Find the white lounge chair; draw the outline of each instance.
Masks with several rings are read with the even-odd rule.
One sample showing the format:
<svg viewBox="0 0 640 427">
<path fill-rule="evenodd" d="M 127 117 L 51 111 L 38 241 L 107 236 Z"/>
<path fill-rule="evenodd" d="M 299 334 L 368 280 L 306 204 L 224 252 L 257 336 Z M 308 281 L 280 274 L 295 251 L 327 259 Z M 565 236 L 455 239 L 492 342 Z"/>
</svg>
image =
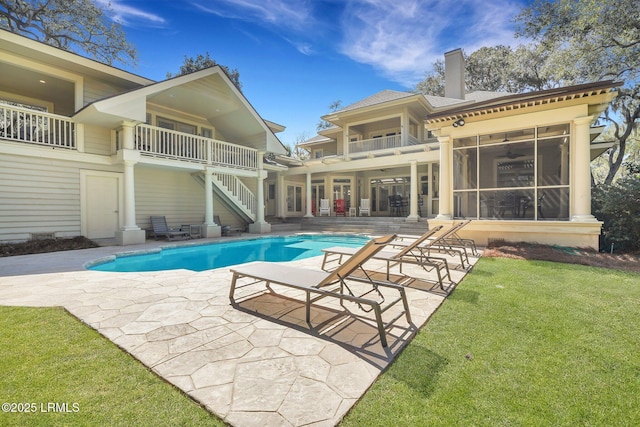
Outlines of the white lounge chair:
<svg viewBox="0 0 640 427">
<path fill-rule="evenodd" d="M 326 216 L 331 216 L 331 211 L 329 201 L 329 199 L 321 199 L 320 201 L 320 205 L 318 213 L 320 217 L 324 214 L 328 215 Z"/>
<path fill-rule="evenodd" d="M 342 306 L 344 301 L 354 302 L 364 312 L 374 312 L 381 343 L 383 347 L 387 347 L 386 329 L 405 314 L 407 323 L 411 324 L 409 308 L 404 288 L 393 283 L 383 281 L 373 280 L 363 267 L 364 263 L 381 250 L 394 239 L 396 235 L 390 235 L 380 238 L 372 239 L 332 272 L 314 270 L 277 263 L 263 262 L 254 262 L 232 268 L 233 275 L 229 295 L 231 302 L 235 305 L 235 293 L 236 289 L 252 285 L 259 282 L 265 282 L 268 289 L 274 284 L 301 290 L 306 293 L 306 321 L 311 327 L 310 314 L 311 304 L 323 298 L 328 297 L 339 299 Z M 382 321 L 382 313 L 402 301 L 404 310 L 386 323 Z M 348 284 L 353 281 L 370 284 L 372 288 L 364 293 L 359 295 L 354 294 Z M 388 288 L 398 291 L 399 297 L 385 304 L 385 299 L 379 288 Z M 237 280 L 245 277 L 252 279 L 250 283 L 239 285 Z M 352 275 L 356 270 L 360 270 L 364 273 L 364 277 Z"/>
<path fill-rule="evenodd" d="M 422 244 L 443 228 L 442 226 L 436 226 L 406 246 L 399 250 L 389 249 L 385 249 L 372 256 L 373 259 L 385 261 L 387 264 L 387 280 L 389 280 L 391 267 L 398 265 L 401 274 L 403 263 L 419 265 L 422 269 L 428 272 L 434 271 L 437 276 L 437 282 L 442 290 L 444 290 L 444 279 L 447 278 L 450 284 L 452 282 L 447 261 L 447 259 L 428 256 L 425 253 L 419 246 Z M 322 250 L 324 254 L 322 266 L 323 271 L 327 269 L 327 264 L 331 264 L 335 262 L 342 264 L 343 257 L 352 255 L 359 249 L 347 247 L 331 247 Z"/>
<path fill-rule="evenodd" d="M 370 199 L 366 198 L 367 199 L 361 199 L 360 201 L 359 214 L 361 217 L 364 213 L 365 214 L 370 217 Z"/>
</svg>

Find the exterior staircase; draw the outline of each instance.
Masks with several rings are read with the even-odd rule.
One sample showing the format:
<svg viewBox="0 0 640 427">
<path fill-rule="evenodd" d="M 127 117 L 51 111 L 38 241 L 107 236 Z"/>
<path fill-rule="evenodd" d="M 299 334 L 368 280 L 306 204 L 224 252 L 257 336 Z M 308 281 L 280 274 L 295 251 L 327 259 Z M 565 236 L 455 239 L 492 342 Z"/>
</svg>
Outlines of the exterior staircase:
<svg viewBox="0 0 640 427">
<path fill-rule="evenodd" d="M 212 176 L 212 184 L 213 191 L 233 213 L 246 223 L 253 223 L 256 218 L 256 198 L 252 191 L 237 177 L 230 174 L 217 173 Z M 205 186 L 205 174 L 197 173 L 192 175 L 201 185 Z"/>
</svg>

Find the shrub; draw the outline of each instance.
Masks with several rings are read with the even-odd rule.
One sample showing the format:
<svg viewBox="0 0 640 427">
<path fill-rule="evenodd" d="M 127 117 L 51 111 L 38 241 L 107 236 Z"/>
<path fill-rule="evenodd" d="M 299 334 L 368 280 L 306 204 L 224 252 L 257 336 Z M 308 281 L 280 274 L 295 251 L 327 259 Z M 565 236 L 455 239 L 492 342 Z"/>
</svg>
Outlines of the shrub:
<svg viewBox="0 0 640 427">
<path fill-rule="evenodd" d="M 615 249 L 626 251 L 640 250 L 640 175 L 630 170 L 631 174 L 609 185 L 600 185 L 594 188 L 593 197 L 593 212 L 598 219 L 604 222 L 603 228 L 604 248 L 609 249 L 613 243 Z"/>
</svg>

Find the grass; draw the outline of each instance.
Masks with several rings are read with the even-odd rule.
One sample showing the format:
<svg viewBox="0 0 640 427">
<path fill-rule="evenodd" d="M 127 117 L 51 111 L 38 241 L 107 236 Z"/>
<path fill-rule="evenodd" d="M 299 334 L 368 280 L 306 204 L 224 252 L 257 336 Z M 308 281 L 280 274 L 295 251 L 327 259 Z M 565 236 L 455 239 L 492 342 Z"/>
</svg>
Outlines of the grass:
<svg viewBox="0 0 640 427">
<path fill-rule="evenodd" d="M 637 319 L 640 312 L 640 275 L 569 264 L 484 257 L 453 293 L 426 326 L 346 417 L 342 426 L 413 426 L 418 425 L 441 426 L 463 425 L 468 426 L 623 426 L 640 425 L 640 337 Z"/>
<path fill-rule="evenodd" d="M 640 312 L 640 275 L 578 265 L 484 257 L 410 344 L 346 417 L 342 426 L 461 426 L 625 426 L 640 425 L 640 337 L 637 319 Z M 78 403 L 78 413 L 35 412 L 26 414 L 0 412 L 0 426 L 59 425 L 145 425 L 164 426 L 224 424 L 120 349 L 61 309 L 0 307 L 0 402 L 69 403 Z"/>
<path fill-rule="evenodd" d="M 158 377 L 125 352 L 60 308 L 0 307 L 0 403 L 35 403 L 36 412 L 24 413 L 0 412 L 0 426 L 131 426 L 138 425 L 171 426 L 191 425 L 206 426 L 222 426 L 224 423 L 199 406 L 178 390 Z M 59 404 L 58 408 L 69 412 L 55 412 L 55 407 L 48 411 L 49 402 Z"/>
</svg>

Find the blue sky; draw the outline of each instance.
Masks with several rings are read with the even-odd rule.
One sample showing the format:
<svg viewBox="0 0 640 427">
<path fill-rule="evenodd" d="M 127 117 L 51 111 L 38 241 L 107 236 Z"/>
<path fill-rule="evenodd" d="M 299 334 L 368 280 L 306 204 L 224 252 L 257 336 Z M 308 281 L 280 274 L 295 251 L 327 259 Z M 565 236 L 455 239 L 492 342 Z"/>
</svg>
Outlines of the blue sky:
<svg viewBox="0 0 640 427">
<path fill-rule="evenodd" d="M 522 41 L 513 38 L 514 28 L 513 18 L 526 0 L 329 0 L 97 0 L 112 7 L 113 18 L 123 26 L 128 40 L 137 47 L 138 65 L 127 70 L 154 80 L 164 80 L 168 72 L 177 73 L 186 56 L 194 57 L 207 52 L 219 63 L 239 71 L 244 94 L 262 117 L 287 127 L 287 131 L 277 134 L 284 144 L 293 145 L 303 136 L 313 137 L 320 117 L 329 112 L 329 105 L 338 100 L 345 106 L 385 89 L 407 91 L 422 79 L 434 61 L 451 49 L 462 48 L 468 54 L 483 46 L 508 45 L 513 46 Z"/>
</svg>

